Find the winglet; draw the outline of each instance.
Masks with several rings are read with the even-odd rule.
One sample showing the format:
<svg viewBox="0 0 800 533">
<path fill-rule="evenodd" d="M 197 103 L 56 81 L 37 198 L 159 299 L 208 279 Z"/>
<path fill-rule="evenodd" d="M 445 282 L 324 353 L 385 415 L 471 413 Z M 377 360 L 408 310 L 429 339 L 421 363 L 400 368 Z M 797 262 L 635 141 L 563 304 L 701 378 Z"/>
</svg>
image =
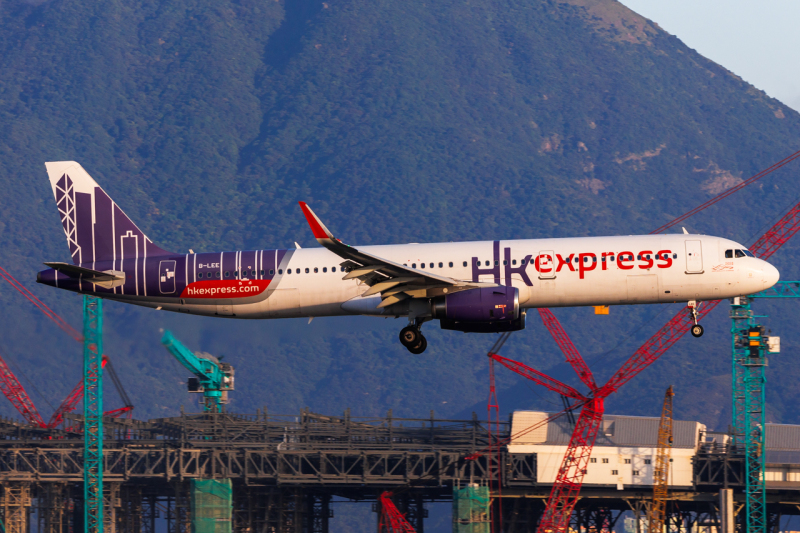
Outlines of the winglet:
<svg viewBox="0 0 800 533">
<path fill-rule="evenodd" d="M 314 236 L 321 244 L 322 241 L 327 239 L 334 240 L 334 236 L 325 226 L 311 209 L 305 202 L 298 202 L 310 226 Z"/>
</svg>

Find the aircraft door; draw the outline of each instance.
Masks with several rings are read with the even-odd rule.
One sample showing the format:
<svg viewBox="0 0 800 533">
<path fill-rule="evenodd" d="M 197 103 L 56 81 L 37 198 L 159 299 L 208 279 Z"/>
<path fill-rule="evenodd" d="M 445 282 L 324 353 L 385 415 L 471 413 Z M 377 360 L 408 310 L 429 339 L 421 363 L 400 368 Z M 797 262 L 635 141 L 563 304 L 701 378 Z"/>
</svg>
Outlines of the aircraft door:
<svg viewBox="0 0 800 533">
<path fill-rule="evenodd" d="M 540 251 L 535 261 L 535 265 L 539 279 L 551 279 L 555 278 L 556 274 L 555 253 L 551 250 L 549 251 Z"/>
<path fill-rule="evenodd" d="M 176 261 L 172 260 L 165 261 L 160 261 L 159 266 L 159 286 L 161 294 L 171 294 L 175 292 L 175 283 Z"/>
<path fill-rule="evenodd" d="M 685 240 L 686 256 L 686 273 L 703 273 L 702 241 L 698 240 Z"/>
</svg>

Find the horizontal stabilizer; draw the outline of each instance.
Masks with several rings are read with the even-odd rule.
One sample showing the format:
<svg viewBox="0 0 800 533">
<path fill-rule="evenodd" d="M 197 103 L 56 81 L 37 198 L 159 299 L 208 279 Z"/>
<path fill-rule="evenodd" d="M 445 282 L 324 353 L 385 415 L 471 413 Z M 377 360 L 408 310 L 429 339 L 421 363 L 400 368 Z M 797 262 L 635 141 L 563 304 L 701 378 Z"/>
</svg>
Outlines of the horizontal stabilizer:
<svg viewBox="0 0 800 533">
<path fill-rule="evenodd" d="M 111 288 L 124 285 L 126 277 L 124 272 L 111 270 L 105 271 L 99 271 L 62 262 L 46 262 L 45 265 L 69 277 L 75 278 L 79 278 L 83 281 L 99 285 L 105 288 Z"/>
</svg>

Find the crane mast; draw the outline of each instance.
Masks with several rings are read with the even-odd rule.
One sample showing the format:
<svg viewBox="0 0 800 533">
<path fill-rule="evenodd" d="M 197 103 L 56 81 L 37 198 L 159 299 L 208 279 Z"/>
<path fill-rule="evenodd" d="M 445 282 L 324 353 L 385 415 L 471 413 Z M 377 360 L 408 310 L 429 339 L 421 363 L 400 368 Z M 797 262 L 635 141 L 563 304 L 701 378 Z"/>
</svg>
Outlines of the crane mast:
<svg viewBox="0 0 800 533">
<path fill-rule="evenodd" d="M 658 443 L 655 468 L 653 478 L 653 497 L 648 528 L 648 533 L 661 533 L 665 522 L 670 458 L 673 441 L 673 389 L 670 385 L 665 394 L 658 433 Z"/>
</svg>

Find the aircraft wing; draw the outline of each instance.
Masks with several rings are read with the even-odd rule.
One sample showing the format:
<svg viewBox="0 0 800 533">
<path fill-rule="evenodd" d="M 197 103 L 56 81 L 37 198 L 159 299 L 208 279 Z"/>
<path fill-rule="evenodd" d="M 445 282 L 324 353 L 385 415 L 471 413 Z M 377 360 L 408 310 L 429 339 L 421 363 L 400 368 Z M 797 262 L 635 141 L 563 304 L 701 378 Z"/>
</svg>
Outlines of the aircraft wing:
<svg viewBox="0 0 800 533">
<path fill-rule="evenodd" d="M 321 245 L 346 260 L 340 265 L 347 272 L 343 279 L 358 279 L 371 287 L 361 296 L 368 296 L 380 293 L 383 302 L 377 307 L 386 307 L 409 298 L 427 298 L 482 286 L 495 286 L 495 283 L 478 283 L 461 281 L 453 278 L 411 268 L 401 264 L 364 252 L 344 243 L 332 234 L 304 201 L 299 203 L 317 241 Z"/>
</svg>

